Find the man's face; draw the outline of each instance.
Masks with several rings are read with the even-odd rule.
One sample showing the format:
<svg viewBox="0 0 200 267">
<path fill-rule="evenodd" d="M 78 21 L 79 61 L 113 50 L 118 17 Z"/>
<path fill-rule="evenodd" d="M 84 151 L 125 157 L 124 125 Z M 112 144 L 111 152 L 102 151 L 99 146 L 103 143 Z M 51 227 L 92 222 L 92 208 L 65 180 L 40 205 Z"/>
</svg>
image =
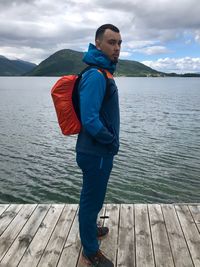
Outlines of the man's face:
<svg viewBox="0 0 200 267">
<path fill-rule="evenodd" d="M 108 56 L 108 57 L 112 62 L 117 63 L 118 61 L 119 56 L 122 42 L 120 33 L 115 32 L 109 29 L 106 29 L 101 39 L 97 39 L 96 41 L 96 45 L 97 49 L 100 49 L 104 54 Z"/>
</svg>

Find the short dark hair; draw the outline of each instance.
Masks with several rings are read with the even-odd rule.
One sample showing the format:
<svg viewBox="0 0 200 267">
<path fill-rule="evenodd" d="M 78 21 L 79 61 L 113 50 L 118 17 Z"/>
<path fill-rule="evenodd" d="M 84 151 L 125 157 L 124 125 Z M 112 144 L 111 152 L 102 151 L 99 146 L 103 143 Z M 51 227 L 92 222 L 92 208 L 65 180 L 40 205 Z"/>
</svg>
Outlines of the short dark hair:
<svg viewBox="0 0 200 267">
<path fill-rule="evenodd" d="M 100 39 L 101 39 L 106 29 L 109 29 L 113 31 L 118 33 L 120 32 L 118 28 L 115 26 L 111 24 L 105 24 L 101 26 L 97 29 L 95 36 L 95 40 Z"/>
</svg>

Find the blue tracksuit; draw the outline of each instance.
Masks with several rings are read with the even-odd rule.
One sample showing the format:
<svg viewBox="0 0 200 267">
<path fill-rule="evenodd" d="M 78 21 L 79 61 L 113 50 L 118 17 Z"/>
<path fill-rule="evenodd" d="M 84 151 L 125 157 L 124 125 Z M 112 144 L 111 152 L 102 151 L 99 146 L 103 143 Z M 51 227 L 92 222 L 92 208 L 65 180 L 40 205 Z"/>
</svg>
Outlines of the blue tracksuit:
<svg viewBox="0 0 200 267">
<path fill-rule="evenodd" d="M 113 164 L 113 158 L 115 154 L 117 154 L 119 147 L 119 126 L 120 122 L 119 117 L 119 112 L 118 91 L 114 79 L 110 78 L 108 81 L 108 85 L 109 91 L 107 96 L 104 101 L 103 101 L 106 90 L 106 81 L 104 75 L 96 69 L 92 68 L 83 74 L 82 78 L 79 85 L 80 107 L 80 112 L 82 127 L 81 131 L 78 136 L 76 148 L 78 165 L 81 169 L 83 174 L 83 185 L 80 198 L 79 221 L 80 235 L 85 255 L 90 255 L 96 252 L 99 248 L 97 237 L 97 228 L 96 224 L 97 216 L 102 207 L 104 200 L 108 181 Z M 107 70 L 112 74 L 115 70 L 116 66 L 110 59 L 93 45 L 91 43 L 88 50 L 83 59 L 84 62 L 89 65 L 94 65 Z"/>
</svg>

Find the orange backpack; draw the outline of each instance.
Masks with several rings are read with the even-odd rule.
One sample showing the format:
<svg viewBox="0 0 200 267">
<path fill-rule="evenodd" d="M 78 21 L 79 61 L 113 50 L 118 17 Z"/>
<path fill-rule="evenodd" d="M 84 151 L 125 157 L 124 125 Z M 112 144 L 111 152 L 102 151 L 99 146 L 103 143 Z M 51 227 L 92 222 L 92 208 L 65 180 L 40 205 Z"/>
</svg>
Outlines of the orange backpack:
<svg viewBox="0 0 200 267">
<path fill-rule="evenodd" d="M 61 77 L 55 84 L 51 90 L 51 94 L 54 104 L 56 112 L 59 125 L 63 134 L 66 135 L 78 134 L 80 132 L 81 128 L 79 102 L 78 85 L 83 74 L 85 72 L 91 68 L 96 68 L 103 73 L 106 80 L 106 93 L 107 91 L 107 71 L 99 68 L 95 66 L 87 66 L 81 73 L 77 75 L 69 75 Z M 107 93 L 104 94 L 107 95 Z"/>
</svg>

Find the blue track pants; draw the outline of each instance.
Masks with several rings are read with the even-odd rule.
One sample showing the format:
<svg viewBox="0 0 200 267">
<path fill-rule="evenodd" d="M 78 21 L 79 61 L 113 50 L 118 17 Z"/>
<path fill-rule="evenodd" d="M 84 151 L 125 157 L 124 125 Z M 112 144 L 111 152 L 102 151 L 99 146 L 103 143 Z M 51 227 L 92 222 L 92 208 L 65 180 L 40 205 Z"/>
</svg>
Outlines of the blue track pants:
<svg viewBox="0 0 200 267">
<path fill-rule="evenodd" d="M 82 171 L 83 175 L 83 182 L 81 194 L 80 198 L 79 217 L 79 227 L 81 242 L 83 246 L 84 255 L 89 256 L 97 252 L 99 248 L 97 237 L 97 218 L 98 214 L 102 208 L 105 197 L 107 186 L 108 180 L 112 169 L 113 163 L 113 155 L 103 156 L 98 156 L 90 155 L 83 153 L 77 153 L 77 163 Z"/>
</svg>

